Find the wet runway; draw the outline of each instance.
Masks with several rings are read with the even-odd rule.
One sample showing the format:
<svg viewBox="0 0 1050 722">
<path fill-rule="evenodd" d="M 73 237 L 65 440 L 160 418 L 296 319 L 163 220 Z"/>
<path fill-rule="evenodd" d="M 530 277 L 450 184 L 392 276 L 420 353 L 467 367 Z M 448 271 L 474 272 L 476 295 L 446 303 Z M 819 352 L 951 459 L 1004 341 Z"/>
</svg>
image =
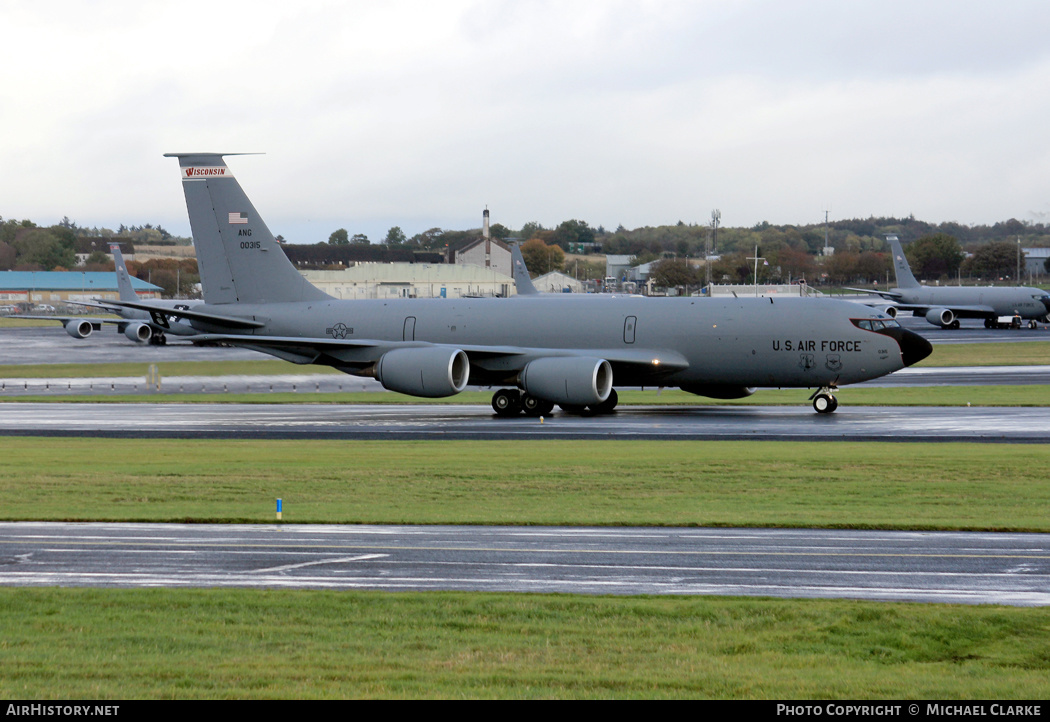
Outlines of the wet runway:
<svg viewBox="0 0 1050 722">
<path fill-rule="evenodd" d="M 1040 606 L 1050 604 L 1050 535 L 1014 534 L 751 529 L 272 525 L 84 524 L 22 522 L 0 524 L 0 584 L 14 586 L 203 587 L 362 589 L 402 591 L 450 590 L 595 594 L 652 594 L 768 596 L 790 598 L 831 598 Z"/>
<path fill-rule="evenodd" d="M 607 416 L 583 417 L 556 412 L 548 418 L 496 418 L 488 405 L 191 404 L 115 404 L 18 403 L 4 405 L 0 421 L 0 435 L 32 435 L 134 438 L 285 438 L 308 439 L 624 439 L 862 441 L 958 441 L 1044 443 L 1050 423 L 1050 407 L 872 407 L 841 405 L 834 414 L 817 415 L 810 406 L 709 406 L 703 407 L 626 406 Z"/>
</svg>

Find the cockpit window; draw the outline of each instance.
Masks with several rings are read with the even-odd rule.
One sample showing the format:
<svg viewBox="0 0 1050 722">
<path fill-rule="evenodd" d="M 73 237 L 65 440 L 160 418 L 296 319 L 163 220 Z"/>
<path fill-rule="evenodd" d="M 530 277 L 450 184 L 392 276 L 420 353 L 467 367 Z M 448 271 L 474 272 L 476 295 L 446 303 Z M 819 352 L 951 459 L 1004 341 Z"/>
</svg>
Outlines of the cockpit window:
<svg viewBox="0 0 1050 722">
<path fill-rule="evenodd" d="M 896 320 L 890 319 L 852 319 L 853 324 L 862 329 L 873 331 L 880 331 L 884 329 L 899 328 L 900 324 Z"/>
</svg>

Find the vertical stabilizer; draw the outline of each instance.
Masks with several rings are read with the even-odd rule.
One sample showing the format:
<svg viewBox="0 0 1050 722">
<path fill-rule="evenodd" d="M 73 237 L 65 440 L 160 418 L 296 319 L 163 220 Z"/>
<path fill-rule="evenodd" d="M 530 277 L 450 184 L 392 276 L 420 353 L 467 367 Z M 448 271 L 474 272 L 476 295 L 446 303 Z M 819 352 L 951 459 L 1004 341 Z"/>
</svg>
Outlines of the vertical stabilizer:
<svg viewBox="0 0 1050 722">
<path fill-rule="evenodd" d="M 513 275 L 515 282 L 516 291 L 518 295 L 532 295 L 538 293 L 532 281 L 526 266 L 520 249 L 520 245 L 512 242 L 511 247 L 512 257 Z"/>
<path fill-rule="evenodd" d="M 209 304 L 290 302 L 326 300 L 330 297 L 306 281 L 290 262 L 224 162 L 223 156 L 232 154 L 206 153 L 170 153 L 165 156 L 179 159 L 182 180 L 205 301 Z"/>
<path fill-rule="evenodd" d="M 119 245 L 112 243 L 109 247 L 114 259 L 115 269 L 119 294 L 119 300 L 124 301 L 138 301 L 138 295 L 134 290 Z"/>
<path fill-rule="evenodd" d="M 893 264 L 896 276 L 897 286 L 901 288 L 917 288 L 921 285 L 913 275 L 902 247 L 896 235 L 888 235 L 887 240 L 890 245 L 891 251 L 893 255 Z"/>
</svg>

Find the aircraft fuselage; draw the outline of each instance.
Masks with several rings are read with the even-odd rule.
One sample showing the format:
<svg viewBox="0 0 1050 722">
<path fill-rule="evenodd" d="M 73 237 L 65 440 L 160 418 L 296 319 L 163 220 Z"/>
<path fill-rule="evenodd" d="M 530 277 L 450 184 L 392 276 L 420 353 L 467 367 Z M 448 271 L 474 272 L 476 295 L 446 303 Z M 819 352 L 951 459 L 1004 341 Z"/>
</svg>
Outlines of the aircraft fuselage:
<svg viewBox="0 0 1050 722">
<path fill-rule="evenodd" d="M 199 306 L 196 310 L 253 319 L 266 325 L 243 335 L 331 340 L 369 340 L 367 346 L 327 350 L 325 362 L 352 373 L 363 372 L 379 352 L 374 342 L 436 344 L 474 349 L 480 347 L 512 347 L 521 351 L 515 355 L 472 356 L 471 384 L 501 383 L 529 357 L 582 354 L 610 358 L 616 369 L 616 385 L 740 384 L 750 386 L 817 387 L 854 383 L 882 376 L 905 367 L 900 343 L 891 335 L 861 328 L 850 319 L 871 319 L 870 313 L 850 303 L 824 299 L 766 299 L 640 298 L 625 296 L 594 303 L 592 299 L 567 296 L 561 299 L 400 299 Z M 632 354 L 679 361 L 684 368 L 669 369 L 635 363 L 617 365 L 616 359 Z M 193 322 L 202 331 L 218 330 Z"/>
</svg>

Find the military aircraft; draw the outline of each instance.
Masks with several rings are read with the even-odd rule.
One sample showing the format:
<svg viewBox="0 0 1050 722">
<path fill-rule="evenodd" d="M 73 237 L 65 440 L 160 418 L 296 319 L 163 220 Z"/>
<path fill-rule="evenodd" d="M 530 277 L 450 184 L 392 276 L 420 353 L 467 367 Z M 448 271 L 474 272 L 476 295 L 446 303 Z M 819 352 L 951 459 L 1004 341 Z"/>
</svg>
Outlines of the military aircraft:
<svg viewBox="0 0 1050 722">
<path fill-rule="evenodd" d="M 615 297 L 598 304 L 574 293 L 555 299 L 431 299 L 337 300 L 308 283 L 289 261 L 227 165 L 221 153 L 171 153 L 178 161 L 203 285 L 205 304 L 176 314 L 203 334 L 199 338 L 260 351 L 295 363 L 328 365 L 349 374 L 374 377 L 387 389 L 421 397 L 448 397 L 470 386 L 504 386 L 494 393 L 491 403 L 497 415 L 549 414 L 557 403 L 567 413 L 607 413 L 617 406 L 616 386 L 678 387 L 695 394 L 719 399 L 749 396 L 758 386 L 815 388 L 812 405 L 820 414 L 835 411 L 837 387 L 886 375 L 927 357 L 933 349 L 929 342 L 880 312 L 853 303 L 823 299 L 724 299 Z M 151 302 L 121 302 L 116 305 L 148 311 L 157 323 L 173 313 Z"/>
<path fill-rule="evenodd" d="M 998 287 L 922 286 L 913 275 L 899 240 L 896 236 L 888 236 L 898 287 L 887 291 L 875 291 L 864 289 L 846 289 L 878 295 L 891 303 L 882 310 L 895 316 L 897 311 L 911 311 L 914 316 L 924 316 L 929 323 L 944 328 L 959 329 L 959 318 L 983 318 L 986 329 L 1006 325 L 1019 326 L 1022 319 L 1029 319 L 1028 328 L 1036 328 L 1039 320 L 1050 323 L 1050 295 L 1044 290 L 1032 287 Z"/>
<path fill-rule="evenodd" d="M 167 325 L 163 326 L 153 323 L 149 313 L 141 310 L 128 308 L 101 300 L 93 301 L 69 301 L 73 304 L 102 309 L 120 316 L 122 320 L 104 321 L 102 322 L 118 324 L 118 331 L 134 342 L 141 343 L 147 342 L 153 345 L 163 345 L 167 343 L 166 333 L 184 336 L 196 335 L 197 331 L 176 317 L 173 321 L 166 317 Z M 119 245 L 111 243 L 109 247 L 114 259 L 120 301 L 138 301 L 138 295 L 134 290 Z M 163 306 L 173 310 L 184 310 L 203 302 L 197 300 L 179 300 L 175 301 L 154 301 L 159 306 Z M 67 323 L 66 330 L 75 337 L 84 338 L 89 334 L 90 330 L 80 336 L 80 328 L 74 327 L 75 334 Z"/>
<path fill-rule="evenodd" d="M 165 317 L 163 326 L 154 324 L 148 312 L 123 306 L 111 301 L 96 300 L 92 301 L 66 301 L 70 304 L 94 308 L 117 314 L 121 318 L 96 318 L 7 314 L 9 318 L 59 321 L 70 336 L 80 339 L 86 338 L 94 331 L 99 331 L 104 324 L 115 324 L 118 331 L 134 342 L 161 345 L 166 343 L 165 331 L 185 336 L 197 335 L 197 330 L 177 318 Z M 110 244 L 110 250 L 114 258 L 119 300 L 124 302 L 137 301 L 138 296 L 133 287 L 118 244 Z M 202 302 L 198 301 L 154 301 L 156 305 L 174 311 L 188 308 Z"/>
</svg>

